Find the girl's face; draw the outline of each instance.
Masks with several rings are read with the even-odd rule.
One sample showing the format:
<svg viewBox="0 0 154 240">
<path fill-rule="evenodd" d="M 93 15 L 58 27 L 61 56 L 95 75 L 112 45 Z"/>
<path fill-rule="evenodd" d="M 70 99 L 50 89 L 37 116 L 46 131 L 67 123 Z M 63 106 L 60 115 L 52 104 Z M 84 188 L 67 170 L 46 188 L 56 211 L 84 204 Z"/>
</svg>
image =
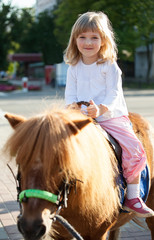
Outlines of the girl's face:
<svg viewBox="0 0 154 240">
<path fill-rule="evenodd" d="M 85 64 L 91 64 L 98 60 L 98 54 L 101 47 L 102 46 L 102 42 L 100 34 L 97 32 L 88 31 L 80 34 L 79 35 L 76 40 L 77 47 L 78 49 L 82 55 L 82 59 Z"/>
</svg>

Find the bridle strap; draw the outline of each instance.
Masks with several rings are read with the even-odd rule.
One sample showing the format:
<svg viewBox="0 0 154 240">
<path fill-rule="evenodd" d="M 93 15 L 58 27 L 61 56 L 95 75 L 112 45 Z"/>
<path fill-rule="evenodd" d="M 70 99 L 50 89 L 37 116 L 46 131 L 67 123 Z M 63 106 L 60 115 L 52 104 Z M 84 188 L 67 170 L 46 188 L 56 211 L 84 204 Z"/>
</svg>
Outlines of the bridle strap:
<svg viewBox="0 0 154 240">
<path fill-rule="evenodd" d="M 23 190 L 19 195 L 19 201 L 21 202 L 27 199 L 28 198 L 37 198 L 41 199 L 46 200 L 53 203 L 58 205 L 59 204 L 58 195 L 56 195 L 50 192 L 42 190 L 34 189 L 26 189 L 28 190 Z"/>
<path fill-rule="evenodd" d="M 31 197 L 36 198 L 40 198 L 49 201 L 58 205 L 58 208 L 54 217 L 53 220 L 56 221 L 56 220 L 63 225 L 63 227 L 67 229 L 71 235 L 77 239 L 78 240 L 83 240 L 83 239 L 79 233 L 68 223 L 68 221 L 61 216 L 59 214 L 62 208 L 64 207 L 66 208 L 67 206 L 68 196 L 70 192 L 70 188 L 74 185 L 75 185 L 75 193 L 76 191 L 76 181 L 83 183 L 81 180 L 77 179 L 74 179 L 76 180 L 69 182 L 71 183 L 64 182 L 64 189 L 63 187 L 58 196 L 52 193 L 46 191 L 35 189 L 29 189 L 22 191 L 21 190 L 21 175 L 18 167 L 18 171 L 17 178 L 15 176 L 10 166 L 8 164 L 8 166 L 12 173 L 16 183 L 17 191 L 17 200 L 19 203 L 20 209 L 20 213 L 18 217 L 18 219 L 21 217 L 22 213 L 22 208 L 21 203 L 25 201 L 25 202 Z M 62 198 L 62 199 L 59 198 L 63 197 Z"/>
</svg>

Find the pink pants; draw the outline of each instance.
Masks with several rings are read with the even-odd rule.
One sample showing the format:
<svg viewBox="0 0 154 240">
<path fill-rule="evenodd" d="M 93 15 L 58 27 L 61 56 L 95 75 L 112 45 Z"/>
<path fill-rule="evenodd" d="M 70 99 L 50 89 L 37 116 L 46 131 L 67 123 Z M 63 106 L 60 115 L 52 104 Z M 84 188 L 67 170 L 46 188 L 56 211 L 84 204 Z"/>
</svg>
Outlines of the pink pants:
<svg viewBox="0 0 154 240">
<path fill-rule="evenodd" d="M 115 138 L 120 145 L 122 149 L 122 162 L 123 174 L 127 182 L 127 183 L 131 183 L 140 173 L 145 167 L 146 163 L 146 154 L 141 143 L 137 137 L 136 136 L 132 128 L 129 118 L 126 116 L 121 116 L 123 117 L 114 118 L 104 121 L 99 122 L 100 126 L 104 129 L 111 135 Z"/>
</svg>

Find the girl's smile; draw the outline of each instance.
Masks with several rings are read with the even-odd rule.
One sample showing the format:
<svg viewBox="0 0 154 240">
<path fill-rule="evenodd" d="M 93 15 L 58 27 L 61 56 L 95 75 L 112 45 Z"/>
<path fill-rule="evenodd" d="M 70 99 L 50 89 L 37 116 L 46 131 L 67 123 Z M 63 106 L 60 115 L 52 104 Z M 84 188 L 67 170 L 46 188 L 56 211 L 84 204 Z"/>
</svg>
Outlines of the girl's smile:
<svg viewBox="0 0 154 240">
<path fill-rule="evenodd" d="M 99 33 L 97 32 L 87 31 L 89 32 L 84 32 L 80 34 L 79 35 L 76 40 L 77 45 L 78 49 L 82 55 L 82 59 L 85 64 L 91 64 L 96 61 L 97 61 L 98 57 L 98 53 L 101 47 L 102 43 L 101 38 Z"/>
</svg>

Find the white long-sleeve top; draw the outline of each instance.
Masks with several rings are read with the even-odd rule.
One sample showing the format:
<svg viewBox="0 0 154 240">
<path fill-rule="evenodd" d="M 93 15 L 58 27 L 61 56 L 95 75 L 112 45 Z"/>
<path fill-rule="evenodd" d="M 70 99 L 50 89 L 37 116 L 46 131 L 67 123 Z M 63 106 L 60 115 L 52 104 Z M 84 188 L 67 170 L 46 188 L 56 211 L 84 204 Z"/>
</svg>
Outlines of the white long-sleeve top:
<svg viewBox="0 0 154 240">
<path fill-rule="evenodd" d="M 67 74 L 67 78 L 65 92 L 65 97 L 66 105 L 70 104 L 74 102 L 83 101 L 88 101 L 93 100 L 97 105 L 101 104 L 106 106 L 109 110 L 97 118 L 97 121 L 104 121 L 109 119 L 118 117 L 128 115 L 128 112 L 125 100 L 123 95 L 122 84 L 122 80 L 121 75 L 122 73 L 116 62 L 111 63 L 110 61 L 104 62 L 106 63 L 100 64 L 95 63 L 88 65 L 84 64 L 81 60 L 74 66 L 69 66 Z"/>
</svg>

